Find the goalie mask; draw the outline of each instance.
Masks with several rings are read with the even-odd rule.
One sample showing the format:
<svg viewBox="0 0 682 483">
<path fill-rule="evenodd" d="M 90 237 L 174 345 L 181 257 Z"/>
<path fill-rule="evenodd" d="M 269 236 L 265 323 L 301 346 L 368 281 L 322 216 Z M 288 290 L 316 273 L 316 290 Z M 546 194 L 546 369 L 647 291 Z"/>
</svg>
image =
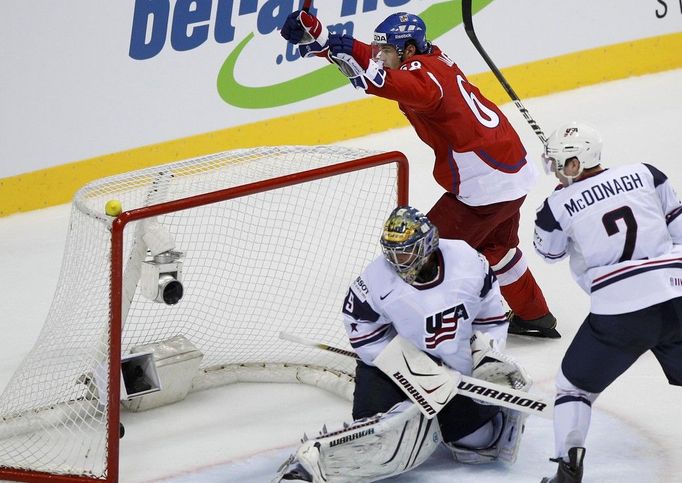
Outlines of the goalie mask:
<svg viewBox="0 0 682 483">
<path fill-rule="evenodd" d="M 403 12 L 399 12 L 389 16 L 375 28 L 374 37 L 372 44 L 372 54 L 373 58 L 377 58 L 381 48 L 387 45 L 394 46 L 401 60 L 406 46 L 410 43 L 414 44 L 418 53 L 427 53 L 430 49 L 430 45 L 426 38 L 426 26 L 423 20 L 419 16 Z"/>
<path fill-rule="evenodd" d="M 385 258 L 403 280 L 410 284 L 415 280 L 420 270 L 428 260 L 430 255 L 438 248 L 439 240 L 438 230 L 424 214 L 411 206 L 403 206 L 394 209 L 386 221 L 380 241 Z"/>
<path fill-rule="evenodd" d="M 584 170 L 598 166 L 600 162 L 602 145 L 602 138 L 596 130 L 584 124 L 572 122 L 558 128 L 547 140 L 545 147 L 545 154 L 546 170 L 553 171 L 570 180 L 580 175 Z M 579 164 L 578 174 L 567 176 L 564 171 L 567 160 L 577 157 Z"/>
</svg>

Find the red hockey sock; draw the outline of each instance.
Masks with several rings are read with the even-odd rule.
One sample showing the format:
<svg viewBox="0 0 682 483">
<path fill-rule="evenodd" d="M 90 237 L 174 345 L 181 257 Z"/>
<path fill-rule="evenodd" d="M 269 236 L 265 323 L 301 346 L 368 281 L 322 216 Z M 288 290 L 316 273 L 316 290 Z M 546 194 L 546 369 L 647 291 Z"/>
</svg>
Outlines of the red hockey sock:
<svg viewBox="0 0 682 483">
<path fill-rule="evenodd" d="M 532 320 L 537 319 L 549 313 L 548 307 L 543 294 L 541 290 L 530 271 L 526 270 L 520 278 L 511 284 L 500 287 L 502 295 L 514 313 L 524 320 Z"/>
</svg>

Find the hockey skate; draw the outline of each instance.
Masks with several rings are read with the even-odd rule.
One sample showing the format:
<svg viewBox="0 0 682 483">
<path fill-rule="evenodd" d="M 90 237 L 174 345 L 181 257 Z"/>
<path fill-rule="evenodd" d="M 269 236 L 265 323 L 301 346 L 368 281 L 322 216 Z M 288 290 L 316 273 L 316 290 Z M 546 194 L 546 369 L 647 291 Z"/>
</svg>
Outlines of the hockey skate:
<svg viewBox="0 0 682 483">
<path fill-rule="evenodd" d="M 558 469 L 556 474 L 552 477 L 546 477 L 541 480 L 541 483 L 579 483 L 582 481 L 583 471 L 583 462 L 586 450 L 581 447 L 574 447 L 568 450 L 569 461 L 568 463 L 561 459 L 552 459 L 552 461 L 558 462 Z"/>
<path fill-rule="evenodd" d="M 520 335 L 544 338 L 560 338 L 561 336 L 556 329 L 557 322 L 555 317 L 550 312 L 544 316 L 533 320 L 525 320 L 516 315 L 511 310 L 508 314 L 509 323 L 508 334 Z"/>
</svg>

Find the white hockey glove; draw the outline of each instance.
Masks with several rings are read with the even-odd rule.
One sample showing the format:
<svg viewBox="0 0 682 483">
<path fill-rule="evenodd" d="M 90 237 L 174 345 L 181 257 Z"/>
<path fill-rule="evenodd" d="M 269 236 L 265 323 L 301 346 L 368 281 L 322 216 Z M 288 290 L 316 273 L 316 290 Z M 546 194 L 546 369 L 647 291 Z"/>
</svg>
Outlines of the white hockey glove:
<svg viewBox="0 0 682 483">
<path fill-rule="evenodd" d="M 528 392 L 532 386 L 532 380 L 525 370 L 511 357 L 496 350 L 492 339 L 486 334 L 476 330 L 471 339 L 471 347 L 473 362 L 473 377 L 498 384 L 504 385 L 513 389 Z"/>
<path fill-rule="evenodd" d="M 340 53 L 335 55 L 330 55 L 330 59 L 336 64 L 339 69 L 350 81 L 353 86 L 357 89 L 361 89 L 366 90 L 368 87 L 367 80 L 377 87 L 382 88 L 385 82 L 386 73 L 383 69 L 382 65 L 370 59 L 368 67 L 365 71 L 351 54 Z"/>
</svg>

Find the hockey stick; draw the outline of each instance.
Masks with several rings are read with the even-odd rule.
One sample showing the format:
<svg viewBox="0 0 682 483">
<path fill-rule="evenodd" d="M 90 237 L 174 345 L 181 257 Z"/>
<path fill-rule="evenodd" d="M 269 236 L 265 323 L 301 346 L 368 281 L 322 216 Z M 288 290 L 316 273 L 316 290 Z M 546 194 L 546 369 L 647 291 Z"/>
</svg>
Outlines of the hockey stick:
<svg viewBox="0 0 682 483">
<path fill-rule="evenodd" d="M 297 343 L 302 345 L 327 351 L 331 352 L 356 359 L 360 359 L 358 355 L 355 352 L 343 349 L 330 346 L 325 344 L 312 341 L 308 339 L 281 331 L 279 335 L 280 339 L 289 341 Z"/>
<path fill-rule="evenodd" d="M 536 397 L 528 393 L 510 388 L 506 386 L 475 378 L 469 376 L 461 375 L 461 379 L 457 387 L 458 393 L 479 401 L 509 408 L 548 419 L 552 419 L 553 405 L 540 397 Z M 306 346 L 323 350 L 356 359 L 361 359 L 355 352 L 331 346 L 284 332 L 280 332 L 279 338 Z"/>
<path fill-rule="evenodd" d="M 480 43 L 474 30 L 472 15 L 472 0 L 462 0 L 462 15 L 466 33 L 477 50 L 489 67 L 523 116 L 540 140 L 544 147 L 547 139 L 543 131 L 524 106 L 511 86 L 494 63 Z"/>
</svg>

